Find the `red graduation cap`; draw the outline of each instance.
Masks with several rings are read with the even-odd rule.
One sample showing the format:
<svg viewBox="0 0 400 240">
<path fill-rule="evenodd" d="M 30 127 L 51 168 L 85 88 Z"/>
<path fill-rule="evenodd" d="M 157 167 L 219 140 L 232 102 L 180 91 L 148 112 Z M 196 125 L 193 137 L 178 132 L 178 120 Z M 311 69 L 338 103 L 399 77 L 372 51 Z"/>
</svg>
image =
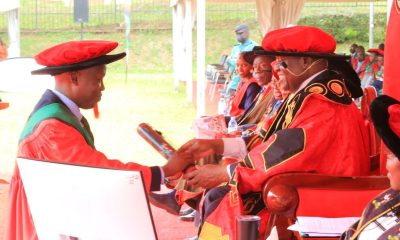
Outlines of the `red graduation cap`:
<svg viewBox="0 0 400 240">
<path fill-rule="evenodd" d="M 95 40 L 83 40 L 81 41 L 71 41 L 59 44 L 49 48 L 41 52 L 35 56 L 35 59 L 38 64 L 46 66 L 46 67 L 30 72 L 35 75 L 38 74 L 44 74 L 57 75 L 64 72 L 75 71 L 80 70 L 102 64 L 107 64 L 118 60 L 126 56 L 125 52 L 112 55 L 106 55 L 118 46 L 118 42 Z"/>
<path fill-rule="evenodd" d="M 276 56 L 306 56 L 322 58 L 347 58 L 343 55 L 335 54 L 336 44 L 334 37 L 322 30 L 316 27 L 306 26 L 295 26 L 293 27 L 284 28 L 272 31 L 266 34 L 262 42 L 262 47 L 264 50 L 264 54 L 268 54 Z"/>
<path fill-rule="evenodd" d="M 348 89 L 354 99 L 363 95 L 360 80 L 357 74 L 349 63 L 350 56 L 342 54 L 335 54 L 336 42 L 333 36 L 316 27 L 306 26 L 295 26 L 271 31 L 264 36 L 262 43 L 262 50 L 256 51 L 254 54 L 278 56 L 289 56 L 323 58 L 328 60 L 330 69 L 341 73 Z"/>
<path fill-rule="evenodd" d="M 380 49 L 376 48 L 370 48 L 372 49 L 368 49 L 368 52 L 373 53 L 371 52 L 378 54 L 376 55 L 384 56 L 384 51 Z"/>
</svg>

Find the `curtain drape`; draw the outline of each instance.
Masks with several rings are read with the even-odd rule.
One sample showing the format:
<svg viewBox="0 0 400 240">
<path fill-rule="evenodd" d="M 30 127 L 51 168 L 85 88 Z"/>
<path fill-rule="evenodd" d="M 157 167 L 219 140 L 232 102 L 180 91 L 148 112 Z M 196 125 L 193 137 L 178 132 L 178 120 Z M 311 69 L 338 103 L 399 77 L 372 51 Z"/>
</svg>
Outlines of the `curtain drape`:
<svg viewBox="0 0 400 240">
<path fill-rule="evenodd" d="M 269 31 L 285 27 L 292 25 L 295 25 L 297 20 L 300 16 L 301 11 L 303 8 L 305 0 L 256 0 L 257 12 L 258 19 L 261 33 L 264 35 Z"/>
</svg>

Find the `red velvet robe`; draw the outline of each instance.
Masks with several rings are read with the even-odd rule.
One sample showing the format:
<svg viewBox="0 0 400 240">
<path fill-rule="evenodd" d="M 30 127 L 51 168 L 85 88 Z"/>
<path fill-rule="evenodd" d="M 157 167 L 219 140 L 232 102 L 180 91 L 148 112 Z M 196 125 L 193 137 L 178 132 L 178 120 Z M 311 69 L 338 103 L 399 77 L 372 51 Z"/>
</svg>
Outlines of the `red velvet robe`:
<svg viewBox="0 0 400 240">
<path fill-rule="evenodd" d="M 342 80 L 332 79 L 327 75 L 317 81 L 313 81 L 290 100 L 286 100 L 278 110 L 276 116 L 264 135 L 263 141 L 256 144 L 241 163 L 237 166 L 229 185 L 230 191 L 221 187 L 221 192 L 226 192 L 222 198 L 210 197 L 209 206 L 204 206 L 205 212 L 205 221 L 200 234 L 200 239 L 218 239 L 218 237 L 225 237 L 222 239 L 234 239 L 235 229 L 235 217 L 239 215 L 259 215 L 261 219 L 260 232 L 263 240 L 268 220 L 269 214 L 263 202 L 261 193 L 267 180 L 277 174 L 287 172 L 312 172 L 336 175 L 343 175 L 350 176 L 365 175 L 369 173 L 369 145 L 367 132 L 360 112 L 347 94 L 347 90 Z M 209 210 L 210 205 L 214 209 Z"/>
<path fill-rule="evenodd" d="M 248 93 L 247 92 L 248 89 L 251 84 L 257 84 L 257 80 L 255 78 L 251 78 L 247 80 L 246 81 L 241 87 L 237 89 L 237 90 L 231 101 L 229 115 L 232 116 L 238 116 L 244 112 L 245 110 L 246 109 L 241 109 L 240 106 L 239 106 L 243 99 Z"/>
<path fill-rule="evenodd" d="M 117 160 L 110 160 L 102 153 L 94 149 L 88 142 L 87 135 L 86 139 L 78 129 L 56 118 L 50 118 L 42 121 L 34 128 L 32 132 L 20 141 L 19 145 L 18 156 L 22 158 L 49 160 L 56 162 L 62 162 L 80 165 L 102 167 L 106 168 L 140 170 L 143 174 L 147 192 L 151 185 L 153 190 L 157 190 L 152 187 L 157 184 L 151 181 L 157 181 L 156 177 L 152 179 L 155 169 L 134 163 L 123 163 Z M 27 201 L 23 183 L 20 177 L 17 165 L 10 184 L 8 217 L 5 240 L 34 240 L 38 239 Z M 42 98 L 52 98 L 50 102 L 61 102 L 48 90 Z M 158 178 L 158 188 L 160 181 Z"/>
</svg>

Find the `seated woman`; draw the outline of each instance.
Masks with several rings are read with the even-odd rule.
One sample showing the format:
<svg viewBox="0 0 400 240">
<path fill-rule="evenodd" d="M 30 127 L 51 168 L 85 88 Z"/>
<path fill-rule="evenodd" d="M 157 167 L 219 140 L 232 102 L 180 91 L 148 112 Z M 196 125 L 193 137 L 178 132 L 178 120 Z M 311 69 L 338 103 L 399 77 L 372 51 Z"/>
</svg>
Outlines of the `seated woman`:
<svg viewBox="0 0 400 240">
<path fill-rule="evenodd" d="M 244 52 L 240 54 L 236 63 L 236 71 L 241 79 L 237 89 L 230 103 L 230 107 L 229 114 L 231 116 L 237 116 L 243 113 L 246 109 L 250 107 L 253 101 L 261 89 L 257 81 L 252 75 L 253 71 L 253 67 L 254 55 L 250 58 L 248 54 L 246 56 L 245 52 Z"/>
<path fill-rule="evenodd" d="M 361 219 L 357 222 L 342 235 L 341 239 L 356 239 L 360 240 L 367 239 L 400 239 L 400 152 L 400 102 L 388 96 L 384 95 L 375 99 L 371 106 L 371 116 L 378 133 L 387 147 L 390 151 L 387 156 L 386 168 L 388 171 L 388 177 L 390 181 L 391 188 L 380 194 L 368 204 L 363 213 Z"/>
</svg>

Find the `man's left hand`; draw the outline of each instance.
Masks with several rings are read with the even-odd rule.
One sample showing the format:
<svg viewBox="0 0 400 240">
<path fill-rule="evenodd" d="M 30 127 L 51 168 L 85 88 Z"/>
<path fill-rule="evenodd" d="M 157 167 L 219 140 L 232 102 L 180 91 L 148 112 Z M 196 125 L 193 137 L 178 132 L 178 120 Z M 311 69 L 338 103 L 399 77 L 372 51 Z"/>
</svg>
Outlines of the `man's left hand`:
<svg viewBox="0 0 400 240">
<path fill-rule="evenodd" d="M 216 187 L 225 182 L 229 181 L 229 176 L 225 166 L 221 165 L 207 164 L 206 165 L 200 166 L 196 166 L 197 169 L 183 175 L 183 177 L 187 180 L 187 184 L 190 186 L 197 187 L 201 187 L 207 189 L 211 188 Z"/>
</svg>

